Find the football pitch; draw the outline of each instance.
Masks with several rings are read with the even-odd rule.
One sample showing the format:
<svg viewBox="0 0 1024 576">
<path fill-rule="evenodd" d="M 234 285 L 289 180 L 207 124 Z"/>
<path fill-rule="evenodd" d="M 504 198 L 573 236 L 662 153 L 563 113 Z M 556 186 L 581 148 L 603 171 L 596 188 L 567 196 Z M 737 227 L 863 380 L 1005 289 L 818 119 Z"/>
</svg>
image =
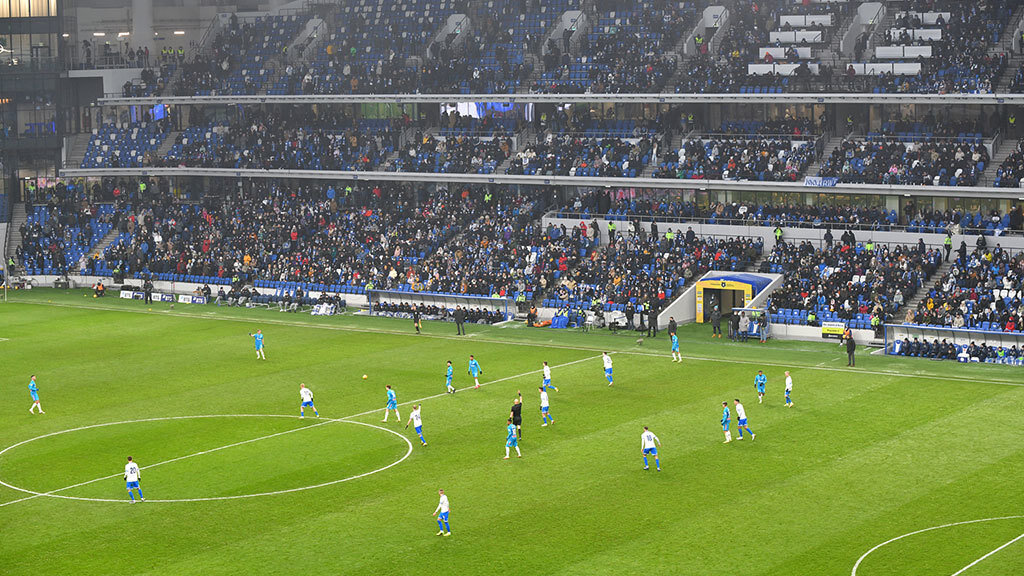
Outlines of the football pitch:
<svg viewBox="0 0 1024 576">
<path fill-rule="evenodd" d="M 0 309 L 0 452 L 0 574 L 174 574 L 544 574 L 945 575 L 992 576 L 1024 573 L 1024 373 L 1020 368 L 883 357 L 859 348 L 857 367 L 850 369 L 837 343 L 711 341 L 709 328 L 693 325 L 679 330 L 684 363 L 671 363 L 667 335 L 637 343 L 637 335 L 527 329 L 521 325 L 469 326 L 469 336 L 456 337 L 453 324 L 424 322 L 424 335 L 415 335 L 411 321 L 360 316 L 313 317 L 269 310 L 95 299 L 80 291 L 16 291 Z M 742 400 L 757 440 L 738 440 L 733 411 L 732 443 L 722 444 L 721 401 Z M 524 395 L 522 457 L 504 460 L 506 418 L 517 390 Z M 538 389 L 543 361 L 550 363 L 558 392 L 549 392 L 554 425 L 541 427 Z M 639 440 L 644 425 L 659 436 L 662 472 L 644 471 Z M 139 462 L 146 502 L 130 505 L 122 476 L 127 455 Z M 435 509 L 441 487 L 450 498 L 452 537 L 436 537 Z M 299 419 L 299 383 L 311 387 L 320 418 Z M 382 423 L 388 383 L 396 390 L 402 421 Z M 421 404 L 426 447 L 405 423 L 413 403 Z M 35 373 L 44 415 L 30 414 L 27 383 Z M 473 390 L 465 366 L 472 353 L 482 366 L 481 389 Z M 767 398 L 759 405 L 752 379 L 760 368 L 768 375 Z M 250 331 L 264 332 L 267 361 L 256 361 Z M 600 354 L 613 353 L 615 386 L 606 385 Z M 456 394 L 445 394 L 445 361 L 454 361 Z M 784 370 L 794 376 L 793 408 L 784 407 Z"/>
</svg>

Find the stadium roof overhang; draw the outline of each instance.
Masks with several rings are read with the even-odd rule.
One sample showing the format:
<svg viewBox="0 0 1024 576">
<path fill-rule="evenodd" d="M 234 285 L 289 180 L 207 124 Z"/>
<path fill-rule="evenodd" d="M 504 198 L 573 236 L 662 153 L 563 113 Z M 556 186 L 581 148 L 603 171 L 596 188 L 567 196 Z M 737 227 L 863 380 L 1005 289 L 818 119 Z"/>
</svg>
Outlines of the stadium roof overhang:
<svg viewBox="0 0 1024 576">
<path fill-rule="evenodd" d="M 113 97 L 102 98 L 97 102 L 102 105 L 201 104 L 205 105 L 264 104 L 298 104 L 391 103 L 396 104 L 464 102 L 565 103 L 666 103 L 670 104 L 715 103 L 762 103 L 791 104 L 795 103 L 898 104 L 979 105 L 1024 104 L 1024 94 L 855 94 L 837 93 L 737 94 L 566 94 L 527 93 L 523 94 L 453 94 L 309 95 L 240 95 L 195 96 Z"/>
<path fill-rule="evenodd" d="M 62 177 L 114 177 L 118 176 L 256 178 L 387 181 L 409 181 L 425 183 L 460 183 L 555 186 L 678 189 L 703 189 L 745 191 L 797 192 L 918 196 L 999 198 L 1016 200 L 1024 197 L 1024 190 L 1015 188 L 928 186 L 857 184 L 837 184 L 833 186 L 810 186 L 800 182 L 777 182 L 677 179 L 512 175 L 455 174 L 437 173 L 324 171 L 320 170 L 278 170 L 168 167 L 164 168 L 128 168 L 64 169 L 59 172 Z"/>
</svg>

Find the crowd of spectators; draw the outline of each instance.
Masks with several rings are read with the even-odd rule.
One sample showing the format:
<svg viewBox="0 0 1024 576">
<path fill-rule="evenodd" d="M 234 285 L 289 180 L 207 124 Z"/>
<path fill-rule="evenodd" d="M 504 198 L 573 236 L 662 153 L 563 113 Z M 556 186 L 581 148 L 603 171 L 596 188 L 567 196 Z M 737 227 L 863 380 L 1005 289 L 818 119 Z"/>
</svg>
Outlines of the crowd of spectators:
<svg viewBox="0 0 1024 576">
<path fill-rule="evenodd" d="M 809 58 L 800 57 L 795 49 L 811 47 L 806 41 L 791 45 L 770 42 L 770 32 L 774 30 L 787 31 L 793 29 L 788 25 L 780 25 L 780 16 L 805 14 L 814 15 L 833 14 L 833 26 L 813 26 L 803 29 L 823 32 L 822 43 L 827 44 L 831 34 L 848 8 L 844 3 L 824 5 L 820 3 L 795 3 L 782 1 L 742 0 L 729 9 L 730 26 L 724 30 L 714 28 L 708 29 L 708 37 L 698 37 L 695 56 L 686 62 L 676 81 L 675 93 L 734 93 L 738 92 L 773 93 L 794 90 L 811 92 L 814 74 L 810 64 L 816 60 L 813 55 Z M 780 61 L 798 64 L 790 76 L 774 73 L 752 75 L 748 73 L 748 64 L 761 63 L 775 63 Z M 829 91 L 837 89 L 839 85 L 833 86 L 833 68 L 828 62 L 818 62 L 816 78 L 820 88 Z M 762 58 L 760 48 L 784 48 L 783 57 L 777 60 L 770 51 Z M 706 48 L 713 41 L 718 43 L 717 56 Z"/>
<path fill-rule="evenodd" d="M 425 0 L 383 0 L 371 3 L 338 3 L 322 6 L 319 12 L 326 24 L 327 31 L 311 41 L 313 45 L 304 47 L 306 61 L 290 57 L 283 74 L 267 92 L 271 94 L 357 94 L 430 92 L 425 75 L 431 63 L 424 63 L 419 71 L 409 58 L 426 56 L 433 37 L 455 11 L 455 2 L 429 2 Z"/>
<path fill-rule="evenodd" d="M 409 144 L 400 150 L 392 164 L 386 169 L 396 171 L 407 172 L 492 174 L 512 153 L 512 140 L 506 137 L 497 136 L 481 138 L 461 135 L 439 138 L 421 135 L 417 141 Z"/>
<path fill-rule="evenodd" d="M 544 207 L 542 200 L 534 195 L 520 195 L 503 191 L 495 193 L 486 193 L 483 198 L 483 213 L 463 228 L 460 234 L 432 253 L 417 269 L 411 280 L 414 289 L 437 292 L 499 297 L 514 297 L 519 300 L 525 300 L 528 293 L 538 293 L 547 287 L 547 272 L 554 266 L 558 266 L 562 255 L 569 251 L 571 239 L 549 237 L 535 221 L 542 215 Z"/>
<path fill-rule="evenodd" d="M 607 243 L 593 246 L 586 258 L 559 279 L 555 294 L 558 299 L 591 303 L 596 305 L 611 304 L 623 305 L 640 303 L 658 310 L 670 301 L 673 294 L 685 285 L 711 270 L 746 270 L 763 250 L 763 242 L 759 239 L 735 237 L 726 238 L 698 237 L 691 228 L 684 233 L 669 229 L 663 234 L 649 233 L 642 228 L 632 234 L 617 234 L 609 228 L 610 238 Z M 574 228 L 572 234 L 587 235 L 586 223 Z M 600 238 L 596 222 L 591 222 L 589 232 L 596 238 Z"/>
<path fill-rule="evenodd" d="M 998 187 L 1015 188 L 1019 188 L 1024 187 L 1024 147 L 1022 147 L 1022 142 L 1018 142 L 1014 150 L 1009 154 L 998 168 L 995 176 L 994 185 Z"/>
<path fill-rule="evenodd" d="M 747 62 L 736 52 L 722 52 L 718 59 L 710 54 L 700 55 L 688 60 L 684 64 L 675 87 L 675 93 L 731 93 L 740 92 L 742 88 L 753 86 L 759 89 L 779 90 L 789 83 L 787 78 L 774 75 L 759 75 L 751 76 L 747 74 Z"/>
<path fill-rule="evenodd" d="M 483 193 L 476 190 L 421 192 L 412 197 L 401 186 L 380 184 L 366 190 L 346 186 L 343 190 L 327 185 L 258 182 L 228 194 L 208 194 L 198 203 L 178 203 L 170 193 L 136 197 L 128 210 L 129 230 L 107 249 L 105 265 L 128 273 L 184 274 L 251 281 L 258 279 L 276 282 L 302 282 L 392 289 L 406 283 L 416 264 L 438 248 L 478 214 L 483 205 Z"/>
<path fill-rule="evenodd" d="M 568 2 L 550 2 L 543 14 L 537 1 L 497 0 L 488 3 L 487 7 L 480 5 L 471 7 L 472 35 L 458 43 L 459 35 L 455 34 L 430 44 L 418 87 L 422 92 L 439 93 L 514 93 L 533 71 L 533 66 L 524 58 L 527 52 L 535 50 L 547 28 L 560 14 L 559 9 L 568 9 Z"/>
<path fill-rule="evenodd" d="M 654 176 L 658 178 L 675 178 L 775 181 L 796 181 L 816 157 L 814 142 L 796 142 L 781 138 L 741 138 L 715 137 L 707 140 L 692 139 L 685 142 L 678 152 L 668 152 L 663 155 Z"/>
<path fill-rule="evenodd" d="M 241 22 L 233 13 L 227 24 L 214 38 L 207 52 L 197 53 L 188 61 L 179 56 L 181 71 L 177 81 L 170 87 L 174 96 L 187 96 L 217 94 L 230 94 L 235 95 L 256 94 L 269 79 L 270 61 L 287 63 L 287 47 L 306 23 L 295 16 L 266 16 Z"/>
<path fill-rule="evenodd" d="M 291 94 L 365 94 L 388 93 L 413 93 L 418 91 L 418 77 L 415 70 L 392 54 L 387 57 L 372 63 L 361 62 L 356 54 L 351 54 L 352 62 L 341 56 L 342 52 L 333 52 L 326 60 L 309 63 L 296 63 L 285 66 L 283 73 L 267 93 L 276 95 Z"/>
<path fill-rule="evenodd" d="M 108 207 L 97 203 L 89 188 L 79 183 L 66 183 L 61 182 L 50 188 L 35 191 L 35 204 L 29 207 L 27 221 L 21 224 L 18 231 L 22 241 L 15 251 L 15 263 L 22 269 L 31 273 L 64 275 L 82 270 L 91 271 L 95 263 L 89 250 L 116 224 L 116 217 Z"/>
<path fill-rule="evenodd" d="M 667 2 L 640 2 L 617 3 L 610 11 L 597 14 L 598 22 L 593 32 L 580 39 L 578 49 L 580 56 L 576 58 L 571 57 L 567 46 L 560 47 L 554 42 L 550 43 L 545 58 L 545 73 L 530 89 L 535 92 L 564 93 L 624 93 L 635 92 L 646 93 L 662 91 L 676 70 L 677 63 L 673 57 L 665 54 L 678 43 L 682 32 L 690 28 L 693 10 L 681 10 Z"/>
<path fill-rule="evenodd" d="M 975 250 L 969 253 L 965 244 L 961 244 L 952 267 L 944 277 L 937 280 L 924 300 L 920 302 L 915 310 L 909 310 L 903 321 L 907 323 L 943 326 L 957 328 L 971 328 L 1004 332 L 1019 332 L 1024 330 L 1024 302 L 1024 252 L 1013 255 L 998 244 L 993 248 L 988 248 L 986 243 L 981 243 Z"/>
<path fill-rule="evenodd" d="M 388 155 L 397 148 L 403 120 L 356 120 L 329 112 L 318 113 L 312 107 L 294 106 L 274 106 L 261 109 L 250 108 L 225 123 L 193 118 L 193 126 L 177 136 L 175 144 L 165 157 L 154 160 L 151 165 L 228 168 L 273 169 L 349 170 L 363 171 L 379 169 Z"/>
<path fill-rule="evenodd" d="M 948 22 L 941 15 L 934 25 L 924 25 L 916 14 L 904 13 L 894 24 L 897 34 L 890 29 L 883 31 L 883 45 L 929 45 L 932 49 L 931 57 L 925 59 L 921 74 L 914 76 L 902 76 L 886 75 L 875 78 L 874 83 L 879 90 L 887 92 L 922 93 L 992 93 L 996 82 L 1005 69 L 1008 59 L 1005 53 L 992 53 L 992 46 L 996 44 L 1013 11 L 1013 4 L 1004 0 L 986 0 L 981 2 L 966 3 L 953 1 L 933 2 L 923 7 L 930 11 L 951 12 Z M 941 30 L 942 37 L 938 40 L 913 39 L 907 29 L 933 28 Z"/>
<path fill-rule="evenodd" d="M 435 56 L 424 64 L 416 87 L 418 92 L 445 94 L 496 93 L 514 93 L 520 84 L 530 76 L 532 69 L 523 59 L 522 53 L 518 51 L 518 57 L 511 59 L 506 45 L 496 46 L 488 56 L 484 51 L 486 45 L 469 40 L 465 46 L 456 49 L 440 47 L 434 49 Z"/>
<path fill-rule="evenodd" d="M 172 59 L 182 69 L 173 85 L 165 86 L 175 69 L 159 73 L 153 81 L 125 87 L 128 96 L 144 96 L 162 92 L 181 96 L 215 94 L 327 94 L 414 93 L 508 93 L 523 91 L 558 93 L 618 93 L 672 91 L 690 93 L 766 92 L 836 90 L 918 93 L 991 92 L 1007 64 L 1007 54 L 995 50 L 1015 4 L 1007 0 L 988 0 L 972 3 L 945 1 L 906 4 L 911 10 L 951 12 L 934 24 L 922 24 L 917 16 L 900 14 L 893 28 L 879 31 L 879 45 L 929 45 L 933 51 L 918 75 L 859 75 L 817 61 L 820 55 L 797 54 L 797 49 L 826 47 L 840 26 L 848 23 L 853 3 L 795 3 L 783 0 L 741 0 L 730 5 L 728 28 L 711 28 L 693 38 L 692 55 L 677 63 L 675 55 L 705 4 L 651 0 L 604 3 L 588 14 L 595 22 L 585 35 L 571 29 L 549 36 L 565 11 L 583 9 L 578 0 L 501 0 L 466 3 L 387 0 L 371 4 L 341 4 L 320 13 L 330 30 L 292 54 L 287 52 L 306 22 L 297 16 L 269 16 L 245 21 L 233 17 L 204 52 L 185 58 L 180 48 Z M 770 40 L 771 31 L 821 31 L 821 40 L 789 44 Z M 107 46 L 104 54 L 125 65 L 153 66 L 144 48 L 129 50 L 124 56 Z M 798 27 L 780 23 L 782 15 L 832 15 L 832 24 Z M 792 62 L 800 66 L 791 74 L 748 74 L 748 64 Z M 450 14 L 468 13 L 472 26 L 438 39 L 437 33 Z M 906 31 L 918 28 L 941 29 L 941 40 L 916 40 Z M 855 62 L 865 61 L 867 34 L 855 41 Z M 1010 89 L 1019 91 L 1024 84 L 1020 71 Z M 534 60 L 544 70 L 531 84 Z M 92 48 L 86 47 L 88 67 L 93 67 Z M 761 56 L 760 49 L 769 47 L 778 49 Z"/>
<path fill-rule="evenodd" d="M 166 86 L 167 79 L 173 71 L 174 67 L 171 65 L 162 65 L 156 69 L 147 67 L 141 71 L 140 76 L 139 83 L 135 83 L 131 80 L 126 81 L 122 88 L 122 96 L 127 97 L 146 97 L 161 93 Z"/>
<path fill-rule="evenodd" d="M 860 322 L 860 327 L 876 327 L 891 320 L 898 309 L 912 298 L 938 268 L 942 261 L 941 251 L 935 248 L 927 248 L 922 241 L 916 246 L 892 246 L 875 244 L 870 240 L 859 244 L 853 231 L 846 231 L 838 242 L 829 242 L 819 250 L 806 240 L 800 243 L 778 242 L 762 266 L 762 272 L 784 273 L 783 285 L 771 294 L 768 304 L 771 314 L 783 314 L 791 309 L 804 313 L 798 316 L 801 322 L 812 326 L 824 321 Z"/>
<path fill-rule="evenodd" d="M 896 138 L 871 141 L 846 139 L 821 163 L 820 176 L 839 178 L 840 182 L 848 183 L 974 186 L 989 162 L 988 149 L 984 144 L 954 140 L 930 140 L 918 142 L 903 142 Z"/>
<path fill-rule="evenodd" d="M 637 139 L 603 138 L 585 138 L 572 135 L 550 133 L 538 141 L 524 146 L 513 155 L 506 174 L 585 176 L 614 177 L 638 177 L 645 167 L 657 153 L 657 140 L 645 136 Z"/>
<path fill-rule="evenodd" d="M 506 115 L 502 114 L 488 113 L 476 116 L 461 113 L 456 109 L 441 111 L 438 125 L 441 135 L 447 136 L 463 134 L 481 136 L 506 136 L 517 131 L 522 124 L 522 120 L 511 114 Z"/>
</svg>

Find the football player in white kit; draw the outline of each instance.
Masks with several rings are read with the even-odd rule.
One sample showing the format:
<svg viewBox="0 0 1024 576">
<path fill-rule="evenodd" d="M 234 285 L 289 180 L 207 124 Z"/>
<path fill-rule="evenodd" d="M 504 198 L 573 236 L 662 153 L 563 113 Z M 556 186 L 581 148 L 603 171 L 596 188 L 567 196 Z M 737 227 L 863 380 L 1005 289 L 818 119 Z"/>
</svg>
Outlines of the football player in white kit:
<svg viewBox="0 0 1024 576">
<path fill-rule="evenodd" d="M 319 417 L 318 412 L 313 402 L 313 392 L 303 384 L 300 384 L 300 395 L 301 399 L 300 412 L 300 418 L 304 418 L 304 410 L 307 406 L 312 408 L 316 417 Z"/>
<path fill-rule="evenodd" d="M 558 388 L 552 385 L 551 380 L 551 370 L 548 364 L 545 360 L 543 363 L 543 380 L 542 387 L 543 389 L 552 388 L 557 392 Z"/>
<path fill-rule="evenodd" d="M 137 490 L 141 501 L 145 501 L 139 485 L 141 474 L 139 466 L 134 461 L 130 455 L 127 459 L 128 461 L 125 468 L 124 478 L 126 482 L 127 490 L 133 504 L 136 502 L 132 491 L 133 489 Z"/>
<path fill-rule="evenodd" d="M 642 435 L 642 449 L 644 464 L 644 470 L 649 470 L 648 456 L 649 454 L 654 456 L 657 471 L 660 471 L 660 463 L 657 451 L 657 446 L 660 446 L 660 439 L 645 426 Z"/>
<path fill-rule="evenodd" d="M 420 409 L 422 405 L 414 405 L 411 412 L 409 419 L 405 428 L 408 429 L 410 423 L 414 424 L 414 428 L 419 437 L 423 446 L 427 445 L 422 432 L 422 425 Z"/>
<path fill-rule="evenodd" d="M 439 528 L 438 536 L 451 536 L 450 526 L 448 521 L 450 508 L 448 498 L 444 493 L 443 489 L 439 491 L 440 496 L 438 506 L 432 514 L 432 516 L 437 516 L 437 520 Z"/>
<path fill-rule="evenodd" d="M 743 430 L 745 429 L 750 435 L 752 442 L 755 438 L 755 435 L 747 425 L 747 419 L 744 408 L 738 399 L 734 399 L 734 403 L 736 412 L 737 420 L 738 440 L 743 440 Z"/>
<path fill-rule="evenodd" d="M 551 424 L 553 424 L 555 419 L 550 415 L 549 402 L 549 398 L 544 386 L 539 386 L 540 396 L 540 410 L 542 414 L 542 427 L 548 426 L 549 419 Z"/>
<path fill-rule="evenodd" d="M 785 405 L 788 407 L 792 407 L 793 403 L 791 399 L 791 395 L 793 382 L 789 371 L 786 371 L 785 374 Z"/>
</svg>

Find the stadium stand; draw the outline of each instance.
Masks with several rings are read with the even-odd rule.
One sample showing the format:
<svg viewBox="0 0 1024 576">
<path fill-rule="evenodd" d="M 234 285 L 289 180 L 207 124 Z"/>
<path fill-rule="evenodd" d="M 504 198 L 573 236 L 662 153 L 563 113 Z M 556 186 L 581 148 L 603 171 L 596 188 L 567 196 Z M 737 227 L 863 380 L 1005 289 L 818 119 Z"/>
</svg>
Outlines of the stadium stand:
<svg viewBox="0 0 1024 576">
<path fill-rule="evenodd" d="M 937 280 L 916 309 L 908 310 L 905 323 L 958 328 L 975 328 L 986 331 L 1015 332 L 1024 331 L 1024 307 L 1021 302 L 1024 297 L 1024 254 L 1012 255 L 997 244 L 993 249 L 983 245 L 968 254 L 965 246 L 961 247 L 952 266 L 946 275 Z"/>
<path fill-rule="evenodd" d="M 692 27 L 695 5 L 691 2 L 680 2 L 676 4 L 643 0 L 634 0 L 630 2 L 616 2 L 597 14 L 597 24 L 581 41 L 576 58 L 571 55 L 568 38 L 561 47 L 553 41 L 549 42 L 545 59 L 545 70 L 541 77 L 530 89 L 535 92 L 570 93 L 592 92 L 596 93 L 661 92 L 675 72 L 677 65 L 675 57 L 668 53 L 679 42 L 682 31 Z"/>
<path fill-rule="evenodd" d="M 519 300 L 531 300 L 545 285 L 544 277 L 570 247 L 566 241 L 544 236 L 543 231 L 532 222 L 542 214 L 544 205 L 538 196 L 488 192 L 483 198 L 483 212 L 465 227 L 463 232 L 427 258 L 411 280 L 412 288 L 434 292 L 515 298 Z"/>
<path fill-rule="evenodd" d="M 876 65 L 865 65 L 869 75 L 876 76 L 873 92 L 929 93 L 991 93 L 997 80 L 1006 68 L 1007 54 L 993 51 L 1013 10 L 1013 5 L 1003 0 L 991 0 L 982 4 L 942 1 L 928 3 L 926 11 L 906 11 L 898 13 L 892 27 L 883 32 L 882 46 L 875 50 Z M 896 65 L 886 72 L 886 64 L 878 60 L 915 61 L 905 73 L 899 73 Z"/>
<path fill-rule="evenodd" d="M 305 19 L 300 19 L 297 15 L 261 16 L 251 19 L 240 20 L 233 14 L 227 27 L 216 35 L 208 53 L 197 54 L 192 60 L 183 64 L 181 78 L 172 86 L 173 94 L 180 96 L 222 94 L 232 95 L 257 94 L 271 78 L 268 64 L 272 59 L 286 56 L 286 49 L 305 24 Z"/>
<path fill-rule="evenodd" d="M 389 169 L 402 172 L 463 173 L 492 174 L 512 153 L 512 142 L 509 138 L 495 137 L 476 138 L 459 135 L 435 138 L 425 135 L 417 142 L 411 143 L 400 150 Z"/>
<path fill-rule="evenodd" d="M 770 295 L 768 306 L 774 323 L 816 326 L 828 321 L 844 322 L 852 328 L 869 329 L 876 325 L 876 317 L 883 323 L 889 321 L 900 307 L 911 299 L 939 267 L 943 257 L 938 249 L 928 248 L 922 243 L 915 247 L 878 245 L 870 241 L 858 243 L 853 232 L 846 231 L 841 240 L 818 250 L 807 240 L 798 244 L 779 242 L 761 266 L 761 271 L 784 274 L 784 284 Z"/>
<path fill-rule="evenodd" d="M 378 0 L 374 2 L 341 2 L 328 16 L 330 31 L 309 62 L 296 62 L 291 73 L 283 74 L 267 94 L 354 94 L 426 92 L 418 68 L 410 63 L 410 58 L 423 56 L 432 38 L 455 10 L 455 2 L 432 3 L 425 0 Z"/>
<path fill-rule="evenodd" d="M 638 177 L 651 160 L 654 144 L 650 138 L 629 139 L 609 138 L 583 138 L 567 135 L 548 134 L 544 139 L 526 146 L 513 155 L 507 174 L 587 176 Z"/>
<path fill-rule="evenodd" d="M 880 138 L 876 140 L 845 139 L 822 163 L 819 176 L 834 177 L 845 183 L 896 184 L 970 186 L 977 184 L 989 161 L 988 148 L 973 137 L 964 139 L 948 140 L 903 141 L 898 138 Z"/>
<path fill-rule="evenodd" d="M 1006 157 L 997 170 L 993 184 L 998 187 L 1015 188 L 1024 187 L 1024 149 L 1021 142 L 1018 142 L 1013 151 Z"/>
<path fill-rule="evenodd" d="M 848 28 L 859 2 L 791 2 L 784 0 L 740 0 L 729 5 L 728 25 L 693 37 L 686 36 L 706 8 L 716 4 L 690 1 L 634 0 L 585 4 L 577 0 L 490 0 L 470 3 L 384 0 L 357 2 L 347 0 L 317 12 L 230 20 L 206 50 L 190 58 L 161 59 L 172 64 L 149 81 L 131 84 L 129 95 L 292 94 L 471 93 L 625 93 L 671 91 L 683 93 L 766 93 L 828 91 L 891 93 L 991 93 L 1004 73 L 1010 58 L 1001 45 L 1017 5 L 1007 0 L 970 4 L 951 0 L 887 3 L 894 14 L 887 29 L 870 31 L 858 37 L 853 54 L 835 55 L 840 37 Z M 286 51 L 313 17 L 325 17 L 327 29 L 296 56 Z M 589 24 L 581 31 L 552 34 L 566 11 L 586 11 Z M 465 15 L 464 27 L 440 37 L 449 16 Z M 181 71 L 173 85 L 166 85 L 180 65 Z M 1012 91 L 1020 91 L 1021 81 L 1010 83 Z M 683 56 L 687 42 L 696 45 Z"/>
<path fill-rule="evenodd" d="M 167 135 L 167 122 L 142 122 L 131 124 L 105 124 L 94 130 L 81 164 L 81 168 L 101 168 L 140 167 L 153 164 L 155 158 L 155 154 Z"/>
<path fill-rule="evenodd" d="M 27 274 L 65 275 L 71 272 L 93 271 L 96 264 L 89 251 L 113 228 L 116 221 L 113 204 L 94 202 L 88 189 L 72 184 L 59 183 L 53 188 L 40 191 L 29 212 L 27 221 L 20 226 L 21 243 L 16 250 L 16 261 Z"/>
<path fill-rule="evenodd" d="M 577 310 L 589 309 L 625 311 L 627 307 L 642 305 L 658 310 L 670 301 L 674 293 L 710 270 L 728 270 L 739 271 L 747 269 L 764 249 L 762 239 L 697 237 L 692 230 L 677 233 L 670 229 L 656 236 L 641 231 L 635 234 L 613 235 L 606 245 L 600 245 L 596 221 L 588 227 L 585 222 L 573 229 L 572 236 L 592 234 L 592 248 L 577 268 L 570 269 L 568 274 L 557 274 L 553 297 L 543 302 L 547 306 Z"/>
<path fill-rule="evenodd" d="M 686 141 L 677 153 L 670 152 L 663 155 L 654 176 L 658 178 L 678 178 L 777 181 L 795 181 L 800 177 L 815 158 L 816 153 L 813 142 L 776 138 L 750 138 L 712 137 L 708 139 L 692 139 Z"/>
<path fill-rule="evenodd" d="M 150 165 L 238 168 L 336 170 L 381 170 L 385 158 L 396 149 L 401 128 L 400 121 L 366 119 L 355 121 L 350 118 L 333 114 L 318 114 L 309 108 L 281 106 L 262 109 L 250 109 L 228 121 L 203 121 L 179 134 L 165 157 L 153 161 Z"/>
</svg>

